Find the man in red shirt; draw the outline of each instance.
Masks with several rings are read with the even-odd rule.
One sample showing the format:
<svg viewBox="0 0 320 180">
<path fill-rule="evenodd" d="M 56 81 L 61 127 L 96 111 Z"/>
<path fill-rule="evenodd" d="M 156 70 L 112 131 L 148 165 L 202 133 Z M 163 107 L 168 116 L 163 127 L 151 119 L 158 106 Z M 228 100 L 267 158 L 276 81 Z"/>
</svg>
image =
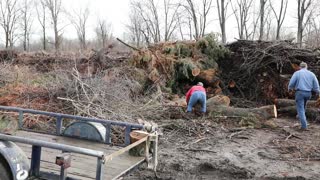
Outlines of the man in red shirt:
<svg viewBox="0 0 320 180">
<path fill-rule="evenodd" d="M 200 103 L 201 105 L 201 112 L 205 113 L 206 111 L 206 91 L 204 87 L 203 88 L 203 83 L 199 82 L 194 86 L 187 92 L 186 96 L 186 100 L 188 105 L 187 108 L 187 112 L 192 112 L 192 109 L 195 104 Z"/>
</svg>

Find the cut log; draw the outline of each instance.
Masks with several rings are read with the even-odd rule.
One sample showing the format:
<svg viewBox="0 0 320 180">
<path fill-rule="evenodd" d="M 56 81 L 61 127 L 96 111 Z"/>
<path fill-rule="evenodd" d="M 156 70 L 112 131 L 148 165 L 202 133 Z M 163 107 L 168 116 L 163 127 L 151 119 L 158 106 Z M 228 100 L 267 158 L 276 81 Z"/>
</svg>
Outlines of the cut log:
<svg viewBox="0 0 320 180">
<path fill-rule="evenodd" d="M 278 109 L 279 108 L 293 106 L 297 105 L 296 104 L 295 100 L 291 99 L 277 99 L 276 98 L 275 103 Z M 309 100 L 307 103 L 307 107 L 312 108 L 319 108 L 320 106 L 320 100 Z"/>
<path fill-rule="evenodd" d="M 192 69 L 192 75 L 195 77 L 199 75 L 200 73 L 200 69 L 199 68 L 196 68 Z"/>
<path fill-rule="evenodd" d="M 259 119 L 263 120 L 267 120 L 272 118 L 276 118 L 277 116 L 277 110 L 275 105 L 267 105 L 269 106 L 264 106 L 257 108 L 238 108 L 222 106 L 212 106 L 208 107 L 208 112 L 212 113 L 212 114 L 224 116 L 230 116 L 249 117 L 254 116 Z"/>
<path fill-rule="evenodd" d="M 145 137 L 148 136 L 148 133 L 144 131 L 138 130 L 137 131 L 133 131 L 130 133 L 130 137 L 131 143 L 132 143 L 136 142 Z M 129 150 L 129 154 L 133 156 L 143 156 L 145 153 L 145 147 L 146 147 L 145 143 L 143 143 Z"/>
<path fill-rule="evenodd" d="M 320 116 L 320 112 L 318 108 L 314 108 L 310 107 L 311 108 L 306 108 L 306 114 L 307 120 L 315 121 L 319 121 Z M 296 117 L 297 113 L 296 108 L 295 106 L 286 106 L 288 107 L 283 107 L 279 109 L 278 108 L 278 113 L 281 114 L 286 115 L 292 117 Z"/>
<path fill-rule="evenodd" d="M 234 80 L 230 80 L 232 81 L 229 81 L 228 87 L 231 88 L 235 88 L 236 86 L 236 82 Z"/>
<path fill-rule="evenodd" d="M 220 79 L 216 76 L 217 72 L 217 70 L 215 69 L 207 69 L 209 70 L 205 70 L 201 71 L 199 75 L 197 76 L 196 77 L 196 81 L 198 81 L 203 82 L 206 86 L 215 87 L 216 87 L 216 85 L 220 83 Z"/>
<path fill-rule="evenodd" d="M 229 106 L 230 104 L 230 98 L 227 96 L 221 95 L 217 95 L 207 100 L 207 105 L 208 109 L 213 109 L 215 108 L 211 106 Z"/>
</svg>

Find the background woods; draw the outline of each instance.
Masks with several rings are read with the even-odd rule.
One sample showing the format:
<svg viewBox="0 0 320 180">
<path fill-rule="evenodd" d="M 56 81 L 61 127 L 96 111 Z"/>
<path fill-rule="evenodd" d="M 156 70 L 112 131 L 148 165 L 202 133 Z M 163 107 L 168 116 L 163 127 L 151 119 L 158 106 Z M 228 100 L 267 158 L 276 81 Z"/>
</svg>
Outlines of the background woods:
<svg viewBox="0 0 320 180">
<path fill-rule="evenodd" d="M 34 50 L 66 51 L 79 49 L 84 50 L 95 48 L 105 48 L 107 44 L 114 43 L 114 36 L 119 37 L 130 44 L 140 47 L 159 42 L 181 40 L 192 40 L 199 39 L 210 33 L 215 33 L 219 41 L 223 43 L 231 42 L 235 39 L 254 40 L 281 40 L 292 39 L 302 47 L 311 47 L 316 48 L 318 44 L 319 26 L 319 16 L 316 10 L 320 7 L 318 0 L 296 0 L 292 1 L 284 0 L 277 1 L 273 0 L 197 0 L 128 0 L 127 5 L 128 10 L 126 19 L 121 19 L 122 29 L 117 26 L 116 33 L 112 23 L 117 18 L 105 16 L 102 12 L 96 12 L 90 2 L 77 3 L 73 4 L 59 0 L 0 0 L 0 22 L 1 30 L 0 45 L 5 48 L 10 48 L 27 51 Z"/>
</svg>

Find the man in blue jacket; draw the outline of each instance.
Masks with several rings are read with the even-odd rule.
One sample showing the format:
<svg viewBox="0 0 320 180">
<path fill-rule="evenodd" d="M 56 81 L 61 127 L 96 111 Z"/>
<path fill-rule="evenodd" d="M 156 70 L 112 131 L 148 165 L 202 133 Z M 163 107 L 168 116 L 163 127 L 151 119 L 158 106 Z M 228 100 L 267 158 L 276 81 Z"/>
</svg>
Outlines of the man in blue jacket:
<svg viewBox="0 0 320 180">
<path fill-rule="evenodd" d="M 296 71 L 291 78 L 288 87 L 289 91 L 292 90 L 296 90 L 295 95 L 296 107 L 299 119 L 300 119 L 301 126 L 301 130 L 307 130 L 307 122 L 305 112 L 306 105 L 307 101 L 311 98 L 312 91 L 316 93 L 317 97 L 319 97 L 319 83 L 315 74 L 308 70 L 307 69 L 307 65 L 305 62 L 301 62 L 300 65 L 300 70 Z"/>
</svg>

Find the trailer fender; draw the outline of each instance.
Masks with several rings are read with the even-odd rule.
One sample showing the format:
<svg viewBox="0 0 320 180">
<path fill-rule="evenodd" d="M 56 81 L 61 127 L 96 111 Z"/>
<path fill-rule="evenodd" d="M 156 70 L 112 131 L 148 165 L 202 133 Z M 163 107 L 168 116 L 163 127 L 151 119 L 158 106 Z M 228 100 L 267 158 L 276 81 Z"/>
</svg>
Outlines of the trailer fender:
<svg viewBox="0 0 320 180">
<path fill-rule="evenodd" d="M 4 141 L 0 140 L 0 155 L 4 157 L 4 158 L 7 162 L 9 166 L 14 180 L 24 180 L 28 178 L 28 174 L 30 169 L 29 161 L 27 157 L 20 147 L 18 147 L 15 143 L 8 141 Z"/>
</svg>

